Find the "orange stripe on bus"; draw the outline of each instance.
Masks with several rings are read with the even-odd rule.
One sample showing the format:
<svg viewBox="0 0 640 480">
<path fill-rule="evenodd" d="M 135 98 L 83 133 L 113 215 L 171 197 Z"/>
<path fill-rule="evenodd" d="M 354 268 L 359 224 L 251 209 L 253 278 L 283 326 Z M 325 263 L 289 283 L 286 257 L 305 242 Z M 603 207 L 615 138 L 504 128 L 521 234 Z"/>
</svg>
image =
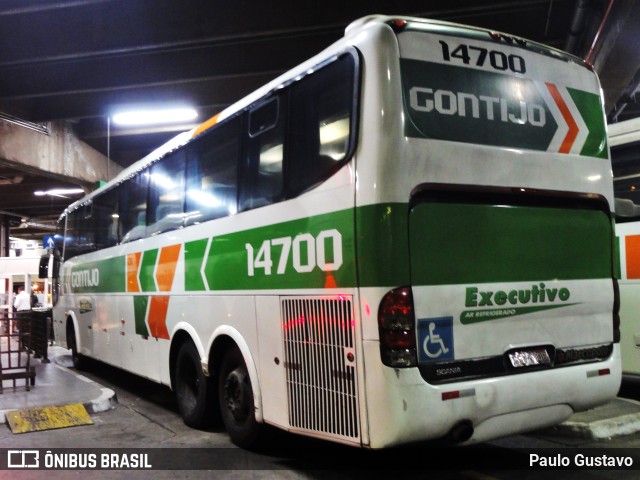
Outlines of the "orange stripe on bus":
<svg viewBox="0 0 640 480">
<path fill-rule="evenodd" d="M 166 320 L 170 297 L 168 296 L 151 296 L 148 315 L 148 325 L 151 336 L 169 340 L 169 335 L 166 324 Z"/>
<path fill-rule="evenodd" d="M 140 292 L 141 290 L 138 278 L 138 272 L 142 255 L 142 252 L 138 252 L 131 254 L 127 255 L 126 259 L 127 283 L 127 292 Z"/>
<path fill-rule="evenodd" d="M 569 109 L 556 86 L 551 83 L 545 83 L 559 109 L 569 129 L 558 152 L 567 154 L 570 153 L 571 148 L 579 132 L 579 128 L 574 119 Z"/>
<path fill-rule="evenodd" d="M 220 113 L 218 113 L 204 122 L 199 126 L 197 127 L 192 136 L 192 138 L 202 133 L 213 126 L 218 122 L 218 120 Z"/>
<path fill-rule="evenodd" d="M 627 278 L 630 279 L 640 279 L 640 235 L 630 235 L 625 237 L 626 270 Z"/>
<path fill-rule="evenodd" d="M 161 249 L 155 276 L 159 291 L 163 291 L 165 292 L 170 291 L 172 286 L 181 246 L 181 244 L 169 246 Z"/>
</svg>

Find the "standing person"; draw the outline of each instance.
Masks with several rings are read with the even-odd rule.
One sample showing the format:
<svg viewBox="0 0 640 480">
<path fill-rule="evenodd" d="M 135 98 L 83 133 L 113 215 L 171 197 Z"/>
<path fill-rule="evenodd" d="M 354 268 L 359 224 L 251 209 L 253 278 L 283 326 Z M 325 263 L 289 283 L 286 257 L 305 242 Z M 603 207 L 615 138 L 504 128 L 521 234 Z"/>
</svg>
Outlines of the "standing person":
<svg viewBox="0 0 640 480">
<path fill-rule="evenodd" d="M 16 312 L 18 317 L 15 322 L 14 326 L 12 330 L 15 332 L 23 329 L 22 325 L 17 325 L 20 321 L 20 312 L 31 311 L 31 300 L 30 296 L 24 289 L 24 287 L 18 287 L 18 293 L 14 300 L 14 309 Z"/>
<path fill-rule="evenodd" d="M 24 287 L 19 287 L 18 294 L 15 298 L 14 302 L 14 306 L 15 310 L 19 312 L 22 311 L 26 311 L 31 309 L 31 300 L 29 295 L 24 289 Z"/>
</svg>

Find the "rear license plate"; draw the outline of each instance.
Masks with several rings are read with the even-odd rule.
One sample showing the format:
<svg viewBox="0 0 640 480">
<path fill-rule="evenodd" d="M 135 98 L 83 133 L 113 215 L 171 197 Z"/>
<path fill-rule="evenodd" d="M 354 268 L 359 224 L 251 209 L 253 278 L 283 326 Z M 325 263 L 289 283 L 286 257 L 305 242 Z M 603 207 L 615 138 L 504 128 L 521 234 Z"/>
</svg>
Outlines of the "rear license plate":
<svg viewBox="0 0 640 480">
<path fill-rule="evenodd" d="M 539 349 L 532 349 L 528 350 L 514 351 L 508 354 L 509 360 L 512 367 L 517 368 L 544 365 L 549 365 L 551 362 L 547 349 L 541 348 Z"/>
</svg>

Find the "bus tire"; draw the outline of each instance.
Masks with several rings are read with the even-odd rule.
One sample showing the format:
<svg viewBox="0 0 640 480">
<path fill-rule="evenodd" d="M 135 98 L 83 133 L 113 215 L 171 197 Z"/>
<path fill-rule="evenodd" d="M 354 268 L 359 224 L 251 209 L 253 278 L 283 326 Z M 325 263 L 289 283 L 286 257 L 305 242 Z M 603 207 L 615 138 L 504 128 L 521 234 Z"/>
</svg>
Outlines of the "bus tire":
<svg viewBox="0 0 640 480">
<path fill-rule="evenodd" d="M 175 389 L 178 408 L 185 424 L 194 428 L 200 428 L 208 426 L 212 417 L 211 410 L 214 404 L 210 405 L 211 395 L 211 383 L 202 370 L 200 358 L 197 348 L 192 341 L 186 341 L 180 348 L 176 359 L 175 380 Z"/>
<path fill-rule="evenodd" d="M 76 335 L 75 330 L 72 324 L 67 328 L 67 344 L 71 352 L 73 367 L 78 370 L 82 370 L 86 369 L 87 365 L 86 359 L 83 355 L 78 352 Z"/>
<path fill-rule="evenodd" d="M 264 427 L 256 421 L 254 400 L 251 382 L 246 365 L 239 350 L 234 348 L 226 352 L 222 362 L 218 379 L 218 396 L 220 404 L 220 412 L 223 423 L 233 443 L 243 448 L 250 449 L 257 446 Z"/>
</svg>

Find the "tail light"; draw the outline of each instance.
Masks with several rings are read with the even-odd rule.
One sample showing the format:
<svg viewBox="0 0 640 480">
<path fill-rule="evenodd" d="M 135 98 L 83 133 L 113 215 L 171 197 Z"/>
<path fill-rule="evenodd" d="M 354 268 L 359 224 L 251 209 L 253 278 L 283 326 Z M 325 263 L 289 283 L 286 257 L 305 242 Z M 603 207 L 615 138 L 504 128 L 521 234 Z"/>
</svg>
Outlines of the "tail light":
<svg viewBox="0 0 640 480">
<path fill-rule="evenodd" d="M 612 321 L 613 325 L 613 340 L 616 344 L 620 342 L 620 293 L 618 281 L 615 277 L 613 280 L 614 295 L 613 310 L 613 317 Z"/>
<path fill-rule="evenodd" d="M 381 359 L 384 365 L 396 368 L 404 368 L 417 366 L 416 331 L 416 325 L 411 287 L 403 287 L 389 291 L 383 298 L 379 306 L 378 317 Z"/>
<path fill-rule="evenodd" d="M 402 19 L 393 19 L 387 22 L 396 33 L 397 33 L 405 29 L 408 23 L 406 20 Z"/>
</svg>

